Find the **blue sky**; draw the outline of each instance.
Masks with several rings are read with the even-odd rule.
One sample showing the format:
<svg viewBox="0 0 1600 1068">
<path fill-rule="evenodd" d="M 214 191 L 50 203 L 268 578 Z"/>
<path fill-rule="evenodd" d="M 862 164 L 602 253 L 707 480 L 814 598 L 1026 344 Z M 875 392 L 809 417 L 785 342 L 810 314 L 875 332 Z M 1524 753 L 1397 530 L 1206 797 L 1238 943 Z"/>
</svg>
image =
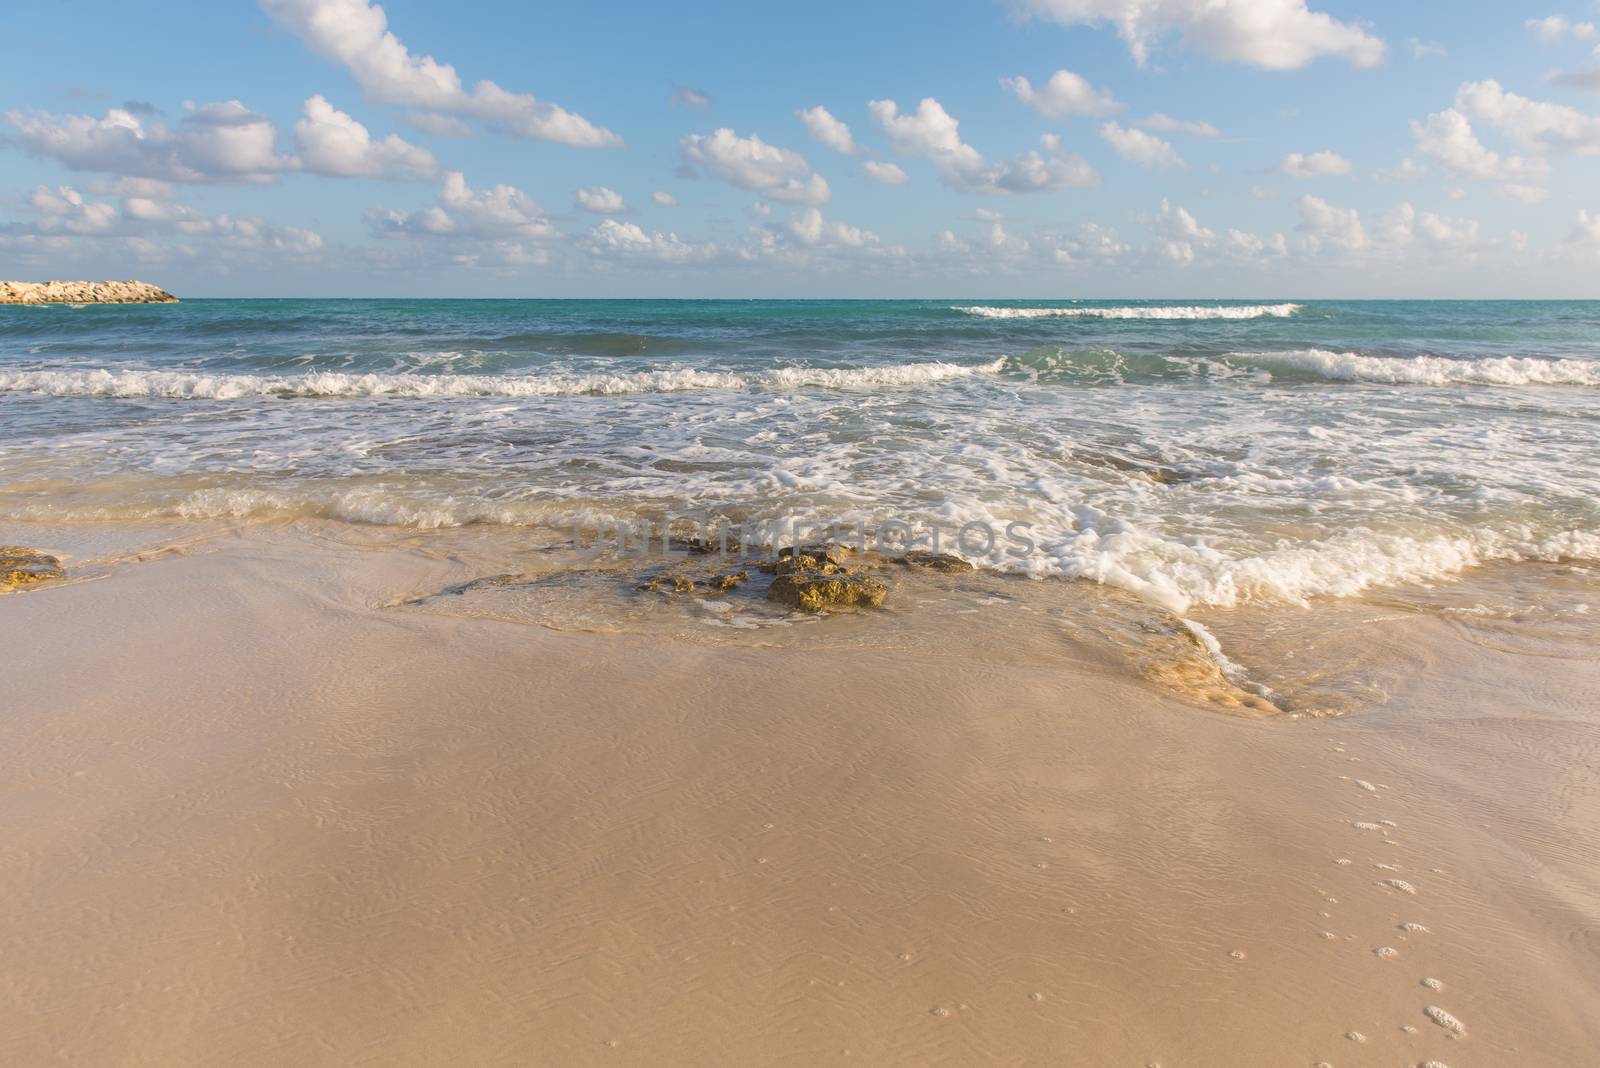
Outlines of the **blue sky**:
<svg viewBox="0 0 1600 1068">
<path fill-rule="evenodd" d="M 796 296 L 1600 296 L 1600 7 L 1587 0 L 1534 10 L 1515 3 L 1351 3 L 1340 0 L 980 0 L 916 3 L 526 5 L 464 0 L 451 5 L 357 0 L 244 0 L 230 4 L 168 4 L 157 14 L 114 3 L 78 3 L 70 20 L 34 4 L 0 12 L 0 276 L 146 278 L 188 295 Z"/>
</svg>

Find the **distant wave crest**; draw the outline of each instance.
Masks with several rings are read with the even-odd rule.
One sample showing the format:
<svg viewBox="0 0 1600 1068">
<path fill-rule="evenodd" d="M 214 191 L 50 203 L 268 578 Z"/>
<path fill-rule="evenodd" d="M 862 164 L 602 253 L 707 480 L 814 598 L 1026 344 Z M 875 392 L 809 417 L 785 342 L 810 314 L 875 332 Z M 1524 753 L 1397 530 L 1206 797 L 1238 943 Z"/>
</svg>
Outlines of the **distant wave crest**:
<svg viewBox="0 0 1600 1068">
<path fill-rule="evenodd" d="M 779 368 L 747 373 L 673 369 L 616 374 L 552 375 L 440 375 L 320 372 L 293 376 L 275 376 L 143 370 L 35 370 L 0 372 L 0 392 L 25 392 L 52 396 L 231 400 L 259 397 L 300 398 L 357 398 L 548 397 L 663 393 L 701 390 L 752 391 L 812 388 L 859 389 L 912 387 L 1000 372 L 1006 362 L 1002 358 L 975 366 L 938 362 L 850 369 L 801 367 Z"/>
<path fill-rule="evenodd" d="M 1374 356 L 1317 349 L 1229 353 L 1229 358 L 1269 370 L 1278 368 L 1323 379 L 1388 384 L 1517 386 L 1522 385 L 1557 385 L 1600 386 L 1600 361 L 1522 357 L 1499 357 L 1469 360 L 1430 356 L 1398 357 Z"/>
<path fill-rule="evenodd" d="M 1303 308 L 1300 304 L 1282 303 L 1266 305 L 1207 306 L 1044 307 L 959 306 L 951 309 L 969 315 L 993 319 L 1084 318 L 1143 320 L 1238 320 L 1273 317 L 1280 318 L 1291 316 Z"/>
</svg>

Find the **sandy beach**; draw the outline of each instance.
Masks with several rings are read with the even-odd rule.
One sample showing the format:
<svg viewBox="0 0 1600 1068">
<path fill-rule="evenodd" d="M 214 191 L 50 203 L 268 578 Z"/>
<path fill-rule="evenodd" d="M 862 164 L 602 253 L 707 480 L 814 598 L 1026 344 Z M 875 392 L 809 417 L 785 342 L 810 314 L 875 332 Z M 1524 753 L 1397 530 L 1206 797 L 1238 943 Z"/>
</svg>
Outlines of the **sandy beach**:
<svg viewBox="0 0 1600 1068">
<path fill-rule="evenodd" d="M 1156 683 L 1066 627 L 987 641 L 956 613 L 881 610 L 819 621 L 804 639 L 698 642 L 618 628 L 543 625 L 456 609 L 430 597 L 482 574 L 484 548 L 469 531 L 394 538 L 305 522 L 173 529 L 6 527 L 3 540 L 66 550 L 78 579 L 0 597 L 0 644 L 6 651 L 0 941 L 0 1059 L 12 1064 L 638 1064 L 1575 1065 L 1600 1045 L 1594 1007 L 1600 980 L 1600 676 L 1593 658 L 1491 648 L 1468 631 L 1369 601 L 1343 604 L 1345 657 L 1386 665 L 1386 699 L 1337 717 L 1243 716 Z M 1091 587 L 1011 579 L 1019 604 L 1043 591 Z"/>
</svg>

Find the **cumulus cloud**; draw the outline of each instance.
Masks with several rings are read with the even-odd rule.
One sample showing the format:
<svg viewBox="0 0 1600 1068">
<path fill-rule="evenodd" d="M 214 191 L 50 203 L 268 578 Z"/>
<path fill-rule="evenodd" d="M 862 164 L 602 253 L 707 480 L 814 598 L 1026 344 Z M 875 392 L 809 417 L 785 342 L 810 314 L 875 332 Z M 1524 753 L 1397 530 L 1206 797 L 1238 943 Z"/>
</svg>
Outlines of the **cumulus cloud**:
<svg viewBox="0 0 1600 1068">
<path fill-rule="evenodd" d="M 267 182 L 286 172 L 303 171 L 337 177 L 417 178 L 434 176 L 440 168 L 431 153 L 394 135 L 375 140 L 365 126 L 316 95 L 305 102 L 303 118 L 294 126 L 296 154 L 278 151 L 278 131 L 271 122 L 236 100 L 193 106 L 175 127 L 151 121 L 117 107 L 102 117 L 11 111 L 4 116 L 22 147 L 34 155 L 53 159 L 72 170 L 92 171 L 178 183 Z"/>
<path fill-rule="evenodd" d="M 1062 151 L 1058 137 L 1047 133 L 1040 140 L 1042 151 L 1031 151 L 993 164 L 985 160 L 981 153 L 961 140 L 958 120 L 951 116 L 935 98 L 923 98 L 914 112 L 902 113 L 893 100 L 870 100 L 867 107 L 874 122 L 889 138 L 892 146 L 898 154 L 927 158 L 934 162 L 947 185 L 965 191 L 992 194 L 1027 193 L 1098 185 L 1102 178 L 1082 157 Z"/>
<path fill-rule="evenodd" d="M 1418 153 L 1458 177 L 1501 182 L 1541 177 L 1549 170 L 1545 161 L 1517 156 L 1504 156 L 1486 147 L 1479 141 L 1467 116 L 1453 107 L 1430 115 L 1425 122 L 1412 121 L 1411 128 Z"/>
<path fill-rule="evenodd" d="M 893 186 L 906 185 L 909 179 L 905 171 L 894 163 L 867 160 L 863 164 L 863 171 L 871 179 L 882 184 Z"/>
<path fill-rule="evenodd" d="M 1502 186 L 1499 191 L 1502 196 L 1526 205 L 1533 205 L 1541 203 L 1547 199 L 1550 194 L 1548 189 L 1541 187 L 1515 183 L 1509 183 Z"/>
<path fill-rule="evenodd" d="M 612 189 L 602 186 L 579 188 L 575 194 L 574 205 L 583 210 L 598 214 L 617 214 L 627 210 L 623 197 Z"/>
<path fill-rule="evenodd" d="M 656 191 L 652 193 L 652 200 L 657 206 L 666 207 L 676 207 L 678 203 L 678 199 L 671 194 L 664 191 Z"/>
<path fill-rule="evenodd" d="M 1180 133 L 1207 138 L 1217 138 L 1221 136 L 1217 127 L 1208 122 L 1192 120 L 1187 121 L 1174 118 L 1164 113 L 1156 112 L 1137 122 L 1137 126 L 1165 133 Z"/>
<path fill-rule="evenodd" d="M 813 172 L 804 158 L 794 151 L 770 145 L 756 135 L 740 139 L 731 128 L 720 128 L 709 135 L 688 135 L 679 142 L 686 168 L 701 168 L 738 187 L 758 192 L 769 199 L 785 203 L 815 205 L 826 203 L 832 195 L 826 180 Z"/>
<path fill-rule="evenodd" d="M 1592 212 L 1581 208 L 1577 213 L 1567 241 L 1593 251 L 1600 252 L 1600 211 Z"/>
<path fill-rule="evenodd" d="M 716 257 L 718 250 L 712 242 L 698 243 L 683 241 L 676 233 L 648 232 L 635 223 L 606 219 L 593 228 L 585 238 L 585 245 L 592 254 L 603 258 L 678 263 L 707 260 Z"/>
<path fill-rule="evenodd" d="M 175 127 L 148 121 L 121 108 L 110 109 L 103 118 L 13 110 L 4 115 L 19 145 L 35 156 L 50 158 L 73 170 L 94 171 L 186 183 L 266 181 L 294 165 L 292 160 L 275 152 L 276 130 L 268 120 L 249 111 L 240 101 L 227 101 L 196 107 Z"/>
<path fill-rule="evenodd" d="M 1113 121 L 1101 126 L 1100 135 L 1120 157 L 1147 168 L 1172 168 L 1185 166 L 1183 159 L 1169 142 L 1136 128 L 1125 128 Z"/>
<path fill-rule="evenodd" d="M 1534 100 L 1506 90 L 1496 80 L 1462 84 L 1457 94 L 1455 107 L 1473 119 L 1490 125 L 1513 143 L 1527 151 L 1540 154 L 1574 153 L 1581 155 L 1600 154 L 1600 116 L 1591 115 L 1568 106 Z"/>
<path fill-rule="evenodd" d="M 538 242 L 554 236 L 555 230 L 543 211 L 527 194 L 512 186 L 501 184 L 482 190 L 470 188 L 460 170 L 446 173 L 441 184 L 436 205 L 408 213 L 391 210 L 380 210 L 368 214 L 368 222 L 378 234 L 393 236 L 454 237 Z"/>
<path fill-rule="evenodd" d="M 1013 9 L 1023 16 L 1050 20 L 1065 26 L 1111 24 L 1142 66 L 1156 42 L 1177 34 L 1180 44 L 1216 59 L 1244 63 L 1275 70 L 1297 69 L 1323 56 L 1342 59 L 1358 67 L 1373 67 L 1383 60 L 1384 42 L 1360 27 L 1309 9 L 1305 0 L 1009 0 Z"/>
<path fill-rule="evenodd" d="M 1441 58 L 1448 54 L 1447 49 L 1443 46 L 1414 37 L 1407 40 L 1407 45 L 1415 60 L 1422 61 L 1433 58 Z"/>
<path fill-rule="evenodd" d="M 306 170 L 325 175 L 347 177 L 428 177 L 439 172 L 439 164 L 431 152 L 391 134 L 381 140 L 374 140 L 365 126 L 317 95 L 304 103 L 304 116 L 295 126 L 295 140 L 301 166 Z"/>
<path fill-rule="evenodd" d="M 63 253 L 70 250 L 73 242 L 90 241 L 94 249 L 118 244 L 148 259 L 159 259 L 194 251 L 193 246 L 174 242 L 209 242 L 239 254 L 305 257 L 318 253 L 324 245 L 321 236 L 310 230 L 271 223 L 263 219 L 222 214 L 211 216 L 172 199 L 172 187 L 164 183 L 142 179 L 107 187 L 123 194 L 120 203 L 93 200 L 73 186 L 37 187 L 26 201 L 34 217 L 28 222 L 0 227 L 0 243 L 19 249 L 52 248 Z"/>
<path fill-rule="evenodd" d="M 1281 173 L 1294 178 L 1308 178 L 1349 175 L 1354 167 L 1349 160 L 1331 151 L 1320 151 L 1310 154 L 1290 153 L 1283 157 L 1276 169 Z"/>
<path fill-rule="evenodd" d="M 1367 246 L 1368 238 L 1358 210 L 1335 207 L 1323 199 L 1309 195 L 1303 195 L 1298 206 L 1301 221 L 1298 228 L 1305 236 L 1305 245 L 1309 251 L 1316 252 L 1328 248 L 1345 251 L 1359 251 Z"/>
<path fill-rule="evenodd" d="M 1558 45 L 1569 39 L 1580 41 L 1593 40 L 1597 35 L 1597 28 L 1593 22 L 1575 22 L 1562 15 L 1553 15 L 1542 18 L 1533 18 L 1526 20 L 1525 25 L 1529 32 L 1534 34 L 1544 45 Z"/>
<path fill-rule="evenodd" d="M 880 238 L 872 231 L 838 222 L 825 220 L 819 209 L 809 208 L 792 216 L 787 226 L 790 235 L 801 244 L 807 246 L 836 246 L 850 248 L 860 248 L 880 244 Z"/>
<path fill-rule="evenodd" d="M 363 0 L 258 0 L 260 7 L 279 24 L 305 42 L 313 50 L 348 69 L 370 101 L 402 105 L 481 121 L 515 137 L 557 142 L 582 147 L 613 147 L 623 143 L 615 133 L 563 108 L 526 94 L 507 91 L 492 81 L 480 80 L 468 91 L 454 67 L 427 55 L 414 55 L 388 28 L 384 8 Z"/>
<path fill-rule="evenodd" d="M 796 112 L 797 116 L 801 119 L 812 139 L 846 155 L 854 155 L 856 148 L 850 128 L 847 124 L 833 116 L 825 107 L 819 105 L 808 109 L 804 109 Z"/>
<path fill-rule="evenodd" d="M 1069 70 L 1062 69 L 1055 72 L 1044 85 L 1036 89 L 1026 77 L 1019 76 L 1002 79 L 1000 85 L 1023 103 L 1033 107 L 1042 115 L 1053 118 L 1072 116 L 1096 116 L 1110 114 L 1121 109 L 1122 105 L 1109 90 L 1097 90 L 1082 76 Z"/>
</svg>

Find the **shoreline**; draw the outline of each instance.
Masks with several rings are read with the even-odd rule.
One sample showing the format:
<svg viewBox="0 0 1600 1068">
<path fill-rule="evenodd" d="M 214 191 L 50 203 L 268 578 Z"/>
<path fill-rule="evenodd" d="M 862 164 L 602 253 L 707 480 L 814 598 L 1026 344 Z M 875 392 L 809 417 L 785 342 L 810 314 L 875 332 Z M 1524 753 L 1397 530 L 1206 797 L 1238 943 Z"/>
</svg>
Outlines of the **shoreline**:
<svg viewBox="0 0 1600 1068">
<path fill-rule="evenodd" d="M 4 982 L 14 1015 L 0 1036 L 8 1060 L 297 1063 L 368 1058 L 389 1063 L 525 1063 L 533 1052 L 568 1063 L 1028 1063 L 1092 1049 L 1096 1063 L 1577 1063 L 1600 1039 L 1589 1009 L 1600 978 L 1590 937 L 1600 910 L 1595 662 L 1490 651 L 1445 620 L 1344 627 L 1401 668 L 1385 702 L 1339 718 L 1246 720 L 1150 684 L 1072 625 L 989 633 L 1032 602 L 986 606 L 979 625 L 950 610 L 831 617 L 800 631 L 697 644 L 672 631 L 609 633 L 551 625 L 560 586 L 531 588 L 547 619 L 438 596 L 481 575 L 486 549 L 470 531 L 439 539 L 288 524 L 240 528 L 78 531 L 99 575 L 0 598 L 0 642 L 22 664 L 6 726 Z"/>
</svg>

